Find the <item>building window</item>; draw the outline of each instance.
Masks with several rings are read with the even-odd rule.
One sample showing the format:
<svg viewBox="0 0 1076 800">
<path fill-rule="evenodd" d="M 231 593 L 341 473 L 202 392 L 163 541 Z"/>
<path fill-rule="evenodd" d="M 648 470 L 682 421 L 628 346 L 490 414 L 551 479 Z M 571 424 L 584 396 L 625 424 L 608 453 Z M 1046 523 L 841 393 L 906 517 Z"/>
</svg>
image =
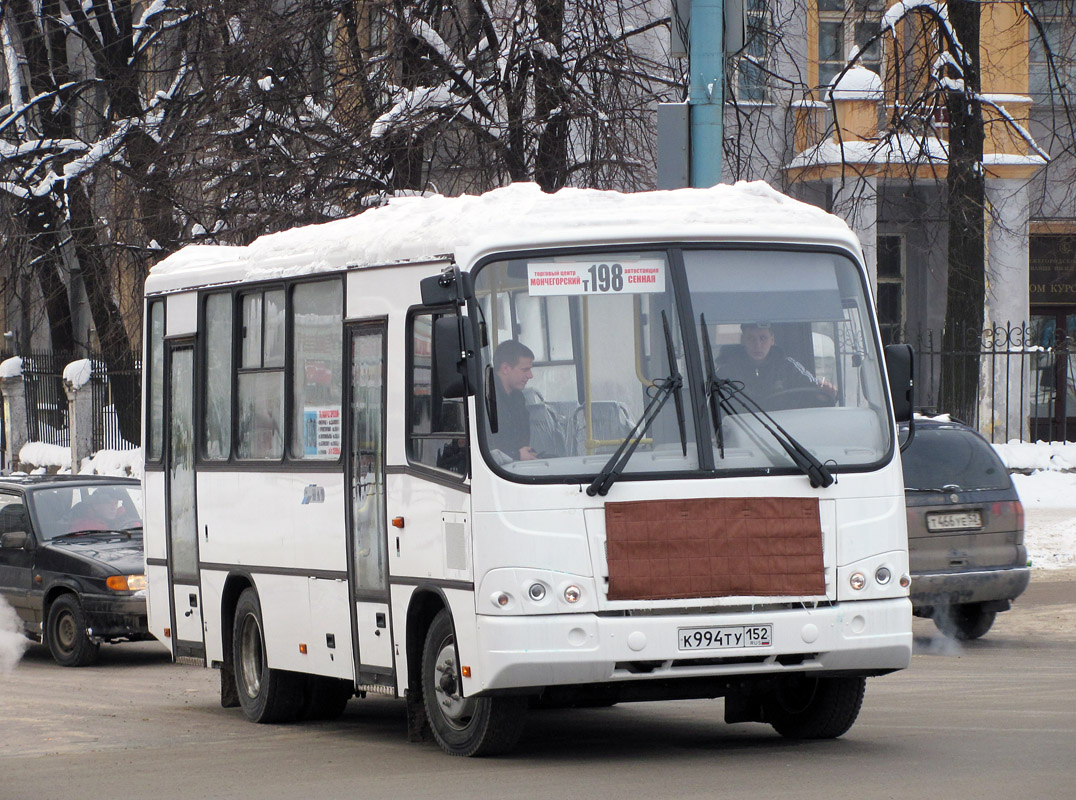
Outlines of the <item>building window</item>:
<svg viewBox="0 0 1076 800">
<path fill-rule="evenodd" d="M 1032 98 L 1038 102 L 1059 102 L 1058 83 L 1070 99 L 1076 94 L 1076 10 L 1076 0 L 1030 0 L 1029 4 L 1042 26 L 1043 31 L 1041 35 L 1033 21 L 1029 23 L 1029 90 Z M 1053 62 L 1051 71 L 1050 57 Z"/>
<path fill-rule="evenodd" d="M 746 0 L 745 7 L 747 26 L 745 33 L 746 44 L 737 61 L 736 74 L 736 100 L 740 102 L 761 102 L 766 100 L 767 92 L 768 63 L 771 46 L 769 38 L 772 34 L 772 25 L 768 24 L 769 16 L 765 0 Z"/>
<path fill-rule="evenodd" d="M 862 51 L 856 63 L 881 75 L 881 48 L 878 39 L 864 51 L 864 47 L 880 32 L 880 19 L 884 3 L 880 0 L 817 0 L 818 16 L 817 44 L 818 50 L 818 86 L 829 86 L 845 67 L 854 52 Z"/>
<path fill-rule="evenodd" d="M 905 319 L 904 310 L 904 254 L 903 237 L 896 235 L 886 235 L 877 237 L 877 307 L 880 332 L 883 344 L 902 342 Z"/>
</svg>

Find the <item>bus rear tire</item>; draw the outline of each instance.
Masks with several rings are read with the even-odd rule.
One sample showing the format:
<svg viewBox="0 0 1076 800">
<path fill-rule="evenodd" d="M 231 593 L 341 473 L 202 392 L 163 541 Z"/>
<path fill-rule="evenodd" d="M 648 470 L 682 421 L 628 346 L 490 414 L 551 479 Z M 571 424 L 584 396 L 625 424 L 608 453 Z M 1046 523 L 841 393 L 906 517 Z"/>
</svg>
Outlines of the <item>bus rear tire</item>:
<svg viewBox="0 0 1076 800">
<path fill-rule="evenodd" d="M 240 705 L 249 720 L 256 723 L 277 723 L 297 720 L 302 710 L 304 698 L 302 674 L 268 668 L 260 602 L 256 591 L 251 587 L 242 592 L 237 603 L 232 631 L 235 678 Z"/>
<path fill-rule="evenodd" d="M 865 677 L 814 677 L 807 675 L 787 676 L 763 701 L 763 710 L 765 718 L 781 736 L 794 739 L 833 739 L 844 734 L 852 727 L 861 708 L 865 690 Z"/>
<path fill-rule="evenodd" d="M 461 681 L 452 620 L 447 610 L 442 610 L 435 617 L 427 633 L 422 658 L 422 693 L 427 716 L 434 737 L 446 754 L 465 757 L 499 755 L 510 751 L 518 741 L 523 729 L 528 701 L 527 697 L 464 697 L 460 695 Z"/>
</svg>

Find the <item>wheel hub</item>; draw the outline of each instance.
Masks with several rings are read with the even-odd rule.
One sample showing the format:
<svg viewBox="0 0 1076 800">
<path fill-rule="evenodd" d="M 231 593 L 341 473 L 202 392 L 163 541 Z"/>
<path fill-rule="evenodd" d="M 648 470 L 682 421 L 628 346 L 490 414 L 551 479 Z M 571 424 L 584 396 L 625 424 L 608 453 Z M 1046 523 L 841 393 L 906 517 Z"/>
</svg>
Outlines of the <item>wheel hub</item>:
<svg viewBox="0 0 1076 800">
<path fill-rule="evenodd" d="M 459 692 L 459 684 L 454 645 L 449 641 L 440 650 L 435 661 L 435 691 L 437 702 L 446 721 L 456 729 L 461 729 L 468 724 L 473 714 L 475 699 L 462 697 Z"/>
<path fill-rule="evenodd" d="M 263 669 L 262 642 L 260 627 L 256 618 L 249 614 L 243 621 L 240 640 L 240 652 L 238 656 L 238 666 L 241 688 L 248 698 L 254 699 L 259 695 L 261 687 L 261 678 Z"/>
</svg>

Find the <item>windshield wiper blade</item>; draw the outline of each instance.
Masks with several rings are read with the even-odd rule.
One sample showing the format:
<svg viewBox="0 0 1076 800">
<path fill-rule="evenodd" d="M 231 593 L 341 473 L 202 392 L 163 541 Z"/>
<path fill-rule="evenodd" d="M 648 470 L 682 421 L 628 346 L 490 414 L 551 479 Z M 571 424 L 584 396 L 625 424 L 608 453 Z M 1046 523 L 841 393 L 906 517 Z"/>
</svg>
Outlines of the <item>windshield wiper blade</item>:
<svg viewBox="0 0 1076 800">
<path fill-rule="evenodd" d="M 707 328 L 704 314 L 700 314 L 700 324 L 707 369 L 707 381 L 705 394 L 710 413 L 720 457 L 724 459 L 724 445 L 721 413 L 723 397 L 717 381 L 711 340 Z M 718 398 L 715 403 L 715 394 Z"/>
<path fill-rule="evenodd" d="M 770 433 L 800 470 L 808 477 L 812 488 L 825 488 L 833 484 L 835 480 L 830 470 L 786 430 L 752 398 L 744 392 L 742 383 L 724 379 L 716 379 L 711 390 L 718 394 L 727 411 L 731 410 L 728 405 L 733 400 L 756 419 L 766 431 Z"/>
<path fill-rule="evenodd" d="M 655 392 L 636 424 L 607 461 L 603 469 L 588 486 L 586 493 L 590 496 L 600 495 L 604 497 L 617 479 L 648 430 L 656 419 L 669 396 L 674 396 L 683 453 L 686 458 L 687 450 L 685 422 L 681 391 L 683 386 L 683 375 L 677 370 L 675 356 L 667 318 L 663 310 L 662 319 L 670 368 L 670 373 L 667 378 L 654 381 Z"/>
</svg>

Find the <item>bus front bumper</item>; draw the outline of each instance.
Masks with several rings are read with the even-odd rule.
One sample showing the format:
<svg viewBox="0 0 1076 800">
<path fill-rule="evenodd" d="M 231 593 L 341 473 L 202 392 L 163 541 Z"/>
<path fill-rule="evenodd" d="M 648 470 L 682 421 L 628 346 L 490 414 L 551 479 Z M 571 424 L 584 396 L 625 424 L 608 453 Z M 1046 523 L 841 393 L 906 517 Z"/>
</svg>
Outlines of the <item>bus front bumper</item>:
<svg viewBox="0 0 1076 800">
<path fill-rule="evenodd" d="M 607 616 L 591 614 L 498 617 L 478 615 L 477 648 L 470 662 L 481 665 L 465 690 L 471 694 L 499 690 L 652 679 L 757 676 L 806 671 L 833 674 L 882 674 L 908 667 L 912 653 L 911 604 L 907 597 L 846 603 L 817 608 L 778 609 L 751 613 L 707 613 L 631 616 Z M 745 645 L 749 638 L 744 629 L 768 625 L 768 644 Z M 710 631 L 709 637 L 726 645 L 697 649 L 692 646 L 695 630 Z M 462 653 L 463 664 L 470 660 Z"/>
</svg>

